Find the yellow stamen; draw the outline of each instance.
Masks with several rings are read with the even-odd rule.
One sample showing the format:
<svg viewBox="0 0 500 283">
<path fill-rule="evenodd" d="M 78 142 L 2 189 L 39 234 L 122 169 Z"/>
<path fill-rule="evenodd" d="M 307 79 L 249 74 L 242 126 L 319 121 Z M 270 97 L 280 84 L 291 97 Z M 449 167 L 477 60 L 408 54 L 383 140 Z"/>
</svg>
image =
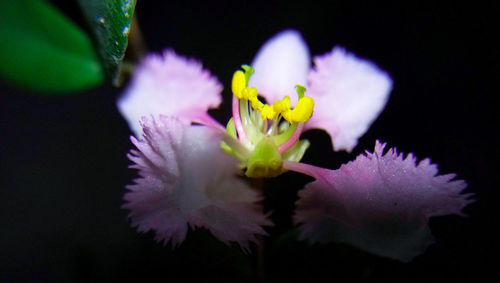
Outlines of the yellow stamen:
<svg viewBox="0 0 500 283">
<path fill-rule="evenodd" d="M 259 100 L 257 96 L 256 96 L 251 99 L 250 98 L 252 108 L 259 110 L 263 110 L 262 109 L 264 105 L 264 103 L 263 103 Z"/>
<path fill-rule="evenodd" d="M 305 122 L 309 120 L 312 115 L 314 106 L 314 101 L 312 97 L 307 96 L 303 96 L 303 97 L 299 99 L 296 105 L 292 111 L 291 109 L 291 113 L 290 120 L 286 119 L 290 122 Z"/>
<path fill-rule="evenodd" d="M 261 114 L 263 119 L 275 119 L 278 114 L 278 113 L 274 111 L 272 106 L 265 104 L 264 104 L 262 108 L 261 110 L 260 108 Z"/>
<path fill-rule="evenodd" d="M 236 71 L 233 76 L 232 83 L 232 90 L 233 94 L 237 96 L 238 98 L 242 99 L 242 93 L 245 88 L 246 90 L 247 84 L 247 80 L 246 82 L 245 74 L 241 71 Z"/>
<path fill-rule="evenodd" d="M 274 111 L 278 113 L 282 113 L 286 111 L 290 110 L 291 106 L 290 100 L 289 96 L 285 96 L 282 100 L 278 100 L 276 101 L 272 104 L 273 108 Z"/>
<path fill-rule="evenodd" d="M 258 94 L 258 90 L 254 87 L 250 87 L 252 88 L 246 88 L 244 91 L 245 94 L 243 99 L 249 100 L 251 101 L 255 99 L 257 99 Z"/>
<path fill-rule="evenodd" d="M 289 96 L 285 96 L 283 99 L 275 101 L 272 105 L 262 103 L 258 98 L 258 90 L 254 87 L 248 87 L 248 81 L 253 72 L 253 68 L 247 65 L 243 65 L 242 67 L 245 71 L 238 70 L 234 73 L 232 81 L 232 92 L 240 99 L 250 101 L 252 108 L 260 111 L 263 119 L 275 119 L 280 113 L 284 119 L 291 123 L 305 122 L 309 120 L 313 112 L 314 104 L 314 100 L 310 97 L 304 95 L 306 88 L 298 84 L 296 88 L 299 98 L 298 102 L 292 110 Z"/>
</svg>

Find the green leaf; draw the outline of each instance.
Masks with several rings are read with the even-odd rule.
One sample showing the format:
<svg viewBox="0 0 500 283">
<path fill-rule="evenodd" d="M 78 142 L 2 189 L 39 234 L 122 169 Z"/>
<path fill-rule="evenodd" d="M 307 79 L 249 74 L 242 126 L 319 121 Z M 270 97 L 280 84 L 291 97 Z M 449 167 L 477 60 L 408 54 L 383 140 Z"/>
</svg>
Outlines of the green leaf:
<svg viewBox="0 0 500 283">
<path fill-rule="evenodd" d="M 136 4 L 136 0 L 78 0 L 81 7 L 85 15 L 87 21 L 93 33 L 98 49 L 99 54 L 108 78 L 112 81 L 114 85 L 119 85 L 118 79 L 122 61 L 127 45 L 131 22 L 134 10 Z"/>
<path fill-rule="evenodd" d="M 0 1 L 0 37 L 2 41 L 0 45 L 0 76 L 14 83 L 33 90 L 49 92 L 59 92 L 81 90 L 101 83 L 104 78 L 103 72 L 90 40 L 82 30 L 48 3 L 38 0 L 18 0 L 14 1 Z"/>
</svg>

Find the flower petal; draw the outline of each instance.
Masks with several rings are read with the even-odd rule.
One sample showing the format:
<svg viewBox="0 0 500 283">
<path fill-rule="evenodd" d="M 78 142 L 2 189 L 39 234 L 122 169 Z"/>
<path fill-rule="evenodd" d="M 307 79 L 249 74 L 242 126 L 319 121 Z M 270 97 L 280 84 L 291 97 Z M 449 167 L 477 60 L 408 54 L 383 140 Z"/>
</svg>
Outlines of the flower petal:
<svg viewBox="0 0 500 283">
<path fill-rule="evenodd" d="M 260 95 L 266 98 L 267 102 L 270 104 L 277 100 L 282 99 L 285 95 L 289 95 L 291 99 L 292 105 L 295 105 L 297 98 L 295 87 L 296 84 L 306 85 L 307 79 L 307 75 L 310 69 L 310 57 L 308 48 L 306 43 L 298 31 L 292 30 L 285 30 L 272 37 L 261 47 L 254 59 L 252 65 L 256 71 L 250 80 L 249 85 L 257 88 Z"/>
<path fill-rule="evenodd" d="M 314 59 L 315 66 L 309 75 L 309 86 L 307 94 L 315 99 L 315 107 L 313 116 L 306 124 L 306 128 L 318 128 L 323 129 L 329 133 L 335 150 L 344 150 L 351 151 L 356 145 L 359 137 L 363 135 L 385 106 L 392 88 L 392 80 L 388 74 L 367 60 L 359 58 L 340 47 L 334 47 L 331 52 Z"/>
<path fill-rule="evenodd" d="M 197 125 L 188 125 L 173 118 L 161 116 L 157 119 L 146 119 L 142 120 L 145 139 L 141 140 L 131 137 L 138 150 L 132 150 L 128 157 L 135 163 L 131 167 L 138 169 L 140 177 L 132 185 L 126 186 L 129 190 L 124 197 L 125 203 L 123 207 L 129 209 L 132 226 L 137 226 L 140 233 L 155 229 L 157 241 L 171 242 L 173 246 L 180 244 L 185 238 L 189 225 L 193 227 L 205 227 L 223 242 L 233 241 L 239 243 L 244 250 L 248 250 L 249 241 L 256 241 L 255 234 L 266 235 L 261 225 L 271 225 L 269 221 L 256 204 L 261 197 L 238 177 L 238 161 L 234 157 L 223 152 L 219 145 L 224 132 L 216 128 Z"/>
<path fill-rule="evenodd" d="M 294 219 L 296 223 L 303 223 L 300 227 L 302 237 L 307 238 L 314 242 L 344 242 L 378 255 L 392 258 L 407 262 L 423 252 L 433 240 L 430 230 L 427 225 L 429 217 L 451 214 L 461 214 L 461 209 L 471 202 L 468 194 L 460 194 L 467 184 L 461 180 L 453 180 L 455 174 L 438 175 L 437 166 L 430 163 L 429 159 L 425 159 L 416 164 L 416 158 L 410 153 L 405 159 L 402 154 L 397 154 L 395 149 L 390 149 L 384 156 L 383 152 L 385 145 L 377 141 L 374 153 L 358 156 L 356 160 L 343 165 L 337 170 L 330 170 L 307 165 L 298 166 L 295 170 L 313 175 L 317 180 L 309 184 L 299 193 L 300 197 Z"/>
<path fill-rule="evenodd" d="M 221 96 L 222 86 L 215 77 L 211 76 L 210 72 L 202 68 L 202 64 L 192 59 L 187 59 L 176 54 L 171 50 L 165 50 L 162 55 L 151 54 L 146 57 L 137 68 L 132 81 L 125 92 L 117 101 L 118 108 L 137 137 L 140 137 L 142 132 L 139 122 L 142 116 L 159 115 L 175 116 L 186 123 L 199 122 L 213 125 L 214 121 L 207 113 L 208 108 L 217 108 L 221 102 Z"/>
</svg>

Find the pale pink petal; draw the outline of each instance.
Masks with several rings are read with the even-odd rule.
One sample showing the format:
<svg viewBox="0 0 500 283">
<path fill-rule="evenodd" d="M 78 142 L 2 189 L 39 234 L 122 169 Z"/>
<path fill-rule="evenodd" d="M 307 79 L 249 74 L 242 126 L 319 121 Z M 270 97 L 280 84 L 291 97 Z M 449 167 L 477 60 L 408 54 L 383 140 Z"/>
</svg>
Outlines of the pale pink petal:
<svg viewBox="0 0 500 283">
<path fill-rule="evenodd" d="M 461 215 L 461 210 L 470 202 L 468 194 L 460 194 L 467 185 L 463 180 L 453 180 L 454 174 L 438 175 L 437 166 L 430 163 L 429 158 L 416 163 L 416 159 L 411 153 L 405 157 L 392 149 L 383 155 L 384 145 L 377 141 L 374 153 L 358 156 L 356 160 L 343 165 L 337 170 L 329 170 L 308 165 L 295 163 L 287 168 L 312 175 L 317 180 L 307 185 L 300 193 L 294 220 L 300 224 L 301 236 L 315 242 L 344 242 L 378 255 L 405 261 L 409 261 L 421 253 L 434 241 L 427 224 L 430 217 L 451 214 Z"/>
<path fill-rule="evenodd" d="M 144 135 L 142 140 L 132 139 L 138 150 L 132 150 L 128 157 L 135 163 L 131 166 L 139 170 L 139 176 L 132 185 L 126 186 L 129 190 L 124 197 L 125 203 L 123 207 L 129 209 L 132 226 L 137 226 L 139 231 L 144 232 L 151 230 L 156 231 L 156 239 L 176 246 L 184 240 L 189 226 L 193 227 L 205 227 L 223 242 L 237 242 L 243 249 L 248 250 L 249 241 L 256 241 L 255 235 L 266 235 L 261 225 L 271 224 L 257 204 L 260 199 L 259 194 L 248 186 L 239 176 L 238 162 L 236 158 L 222 151 L 220 143 L 222 137 L 225 133 L 217 128 L 198 125 L 189 125 L 169 117 L 161 116 L 156 119 L 143 119 Z"/>
<path fill-rule="evenodd" d="M 161 54 L 149 54 L 136 69 L 132 80 L 125 92 L 117 101 L 118 108 L 138 138 L 142 132 L 139 122 L 142 116 L 159 115 L 176 116 L 185 123 L 198 122 L 211 124 L 215 121 L 208 116 L 207 109 L 218 107 L 221 102 L 221 96 L 222 86 L 215 77 L 211 76 L 210 72 L 202 68 L 201 63 L 178 55 L 171 50 L 166 50 Z"/>
<path fill-rule="evenodd" d="M 314 59 L 315 66 L 309 75 L 308 95 L 313 97 L 315 101 L 315 109 L 312 117 L 305 128 L 317 128 L 326 130 L 331 137 L 334 149 L 351 151 L 356 146 L 359 137 L 363 135 L 385 106 L 392 88 L 392 80 L 388 74 L 369 61 L 358 57 L 341 47 L 334 47 L 331 52 Z"/>
<path fill-rule="evenodd" d="M 310 57 L 308 48 L 306 43 L 298 31 L 292 30 L 285 30 L 272 37 L 259 50 L 252 63 L 255 70 L 254 75 L 250 78 L 249 86 L 255 86 L 258 90 L 260 95 L 266 98 L 267 102 L 271 103 L 278 99 L 282 99 L 285 95 L 289 95 L 294 106 L 298 98 L 295 89 L 295 85 L 298 84 L 306 86 L 307 77 L 310 67 Z"/>
</svg>

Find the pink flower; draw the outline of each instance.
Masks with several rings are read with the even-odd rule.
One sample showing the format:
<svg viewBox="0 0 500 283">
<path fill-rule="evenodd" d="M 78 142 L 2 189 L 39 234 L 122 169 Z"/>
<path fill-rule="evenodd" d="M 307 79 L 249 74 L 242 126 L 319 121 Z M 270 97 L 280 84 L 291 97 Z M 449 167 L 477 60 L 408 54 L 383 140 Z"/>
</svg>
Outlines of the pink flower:
<svg viewBox="0 0 500 283">
<path fill-rule="evenodd" d="M 437 176 L 437 167 L 425 159 L 417 165 L 411 153 L 404 159 L 392 149 L 384 155 L 384 146 L 377 141 L 375 152 L 364 155 L 336 170 L 321 168 L 299 162 L 310 145 L 308 141 L 299 139 L 303 130 L 318 128 L 329 132 L 335 150 L 351 150 L 386 104 L 392 85 L 389 75 L 367 60 L 361 59 L 339 47 L 324 55 L 316 57 L 314 69 L 310 67 L 310 57 L 307 46 L 298 32 L 287 30 L 270 39 L 259 51 L 251 67 L 246 65 L 234 75 L 232 84 L 233 98 L 232 107 L 233 115 L 225 128 L 207 114 L 207 110 L 218 106 L 221 101 L 221 84 L 195 61 L 186 59 L 167 49 L 162 56 L 150 55 L 142 62 L 126 92 L 118 101 L 118 107 L 139 139 L 131 137 L 138 150 L 132 150 L 129 157 L 139 171 L 139 176 L 124 197 L 124 207 L 130 210 L 132 225 L 142 232 L 154 230 L 158 241 L 177 245 L 183 241 L 189 227 L 205 227 L 224 243 L 235 242 L 247 251 L 249 242 L 256 241 L 255 235 L 266 235 L 261 226 L 272 225 L 258 204 L 260 197 L 241 177 L 242 173 L 250 178 L 273 177 L 290 170 L 310 175 L 316 179 L 301 191 L 294 220 L 299 226 L 302 238 L 315 242 L 345 242 L 379 255 L 406 261 L 423 252 L 433 239 L 427 224 L 429 217 L 448 214 L 460 214 L 461 209 L 469 203 L 468 196 L 460 193 L 466 186 L 464 181 L 452 181 L 454 174 Z M 260 101 L 257 95 L 263 96 L 269 104 Z M 287 96 L 296 90 L 298 96 Z"/>
</svg>

